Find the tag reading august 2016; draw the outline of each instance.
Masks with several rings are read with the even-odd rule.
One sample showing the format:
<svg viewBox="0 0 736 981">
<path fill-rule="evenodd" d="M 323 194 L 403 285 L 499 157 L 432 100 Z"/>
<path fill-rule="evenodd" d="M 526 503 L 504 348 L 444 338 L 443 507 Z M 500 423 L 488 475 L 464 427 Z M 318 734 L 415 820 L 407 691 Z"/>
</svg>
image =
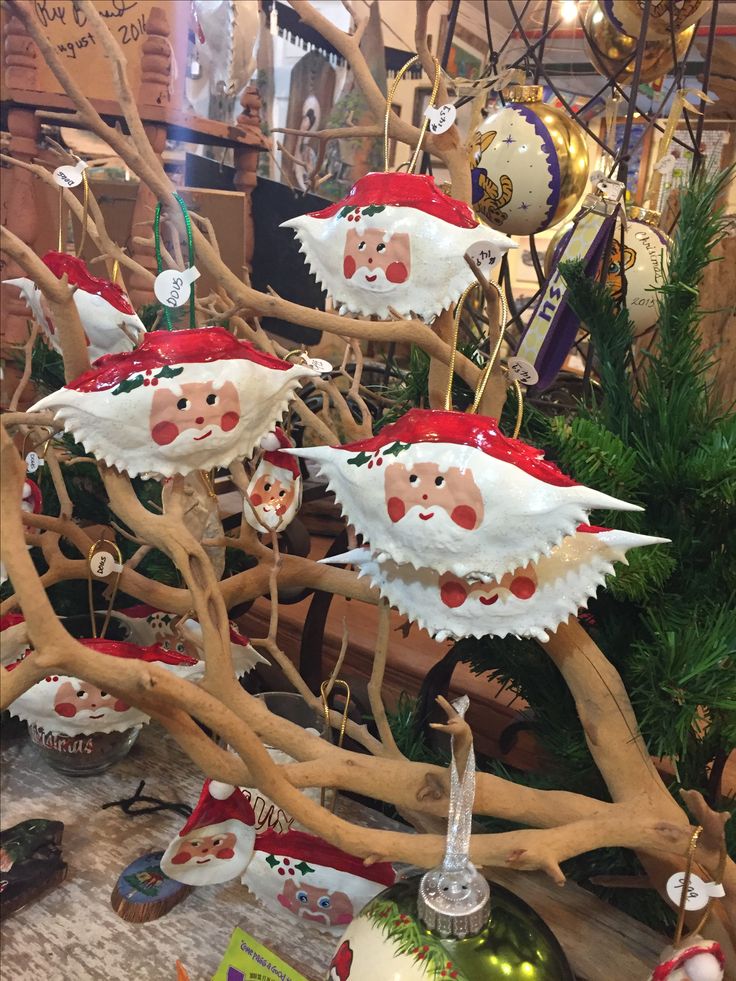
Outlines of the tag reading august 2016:
<svg viewBox="0 0 736 981">
<path fill-rule="evenodd" d="M 232 934 L 228 948 L 221 963 L 211 981 L 309 981 L 303 975 L 287 964 L 268 948 L 242 929 L 236 928 Z"/>
</svg>

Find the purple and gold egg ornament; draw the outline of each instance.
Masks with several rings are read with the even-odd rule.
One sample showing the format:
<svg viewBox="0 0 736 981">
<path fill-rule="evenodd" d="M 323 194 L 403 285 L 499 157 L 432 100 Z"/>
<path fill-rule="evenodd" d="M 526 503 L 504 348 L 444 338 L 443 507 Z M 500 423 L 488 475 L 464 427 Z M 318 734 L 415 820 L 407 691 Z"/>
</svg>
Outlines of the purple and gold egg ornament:
<svg viewBox="0 0 736 981">
<path fill-rule="evenodd" d="M 563 110 L 542 102 L 543 88 L 539 86 L 512 86 L 505 92 L 506 104 L 489 115 L 476 132 L 471 143 L 470 163 L 472 170 L 472 201 L 476 213 L 495 228 L 509 235 L 528 235 L 543 231 L 563 220 L 578 205 L 587 184 L 589 165 L 588 152 L 583 131 Z"/>
</svg>

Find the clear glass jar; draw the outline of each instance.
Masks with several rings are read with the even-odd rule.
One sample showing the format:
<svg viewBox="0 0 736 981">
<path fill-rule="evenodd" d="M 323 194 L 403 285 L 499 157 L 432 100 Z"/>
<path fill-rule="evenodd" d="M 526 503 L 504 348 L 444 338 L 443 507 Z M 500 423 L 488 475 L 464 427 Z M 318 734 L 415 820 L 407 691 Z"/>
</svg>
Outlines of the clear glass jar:
<svg viewBox="0 0 736 981">
<path fill-rule="evenodd" d="M 47 732 L 41 727 L 30 722 L 28 727 L 31 740 L 35 745 L 42 760 L 59 772 L 72 776 L 84 776 L 100 774 L 122 759 L 127 755 L 137 739 L 142 726 L 138 725 L 120 732 L 67 735 L 51 731 Z"/>
</svg>

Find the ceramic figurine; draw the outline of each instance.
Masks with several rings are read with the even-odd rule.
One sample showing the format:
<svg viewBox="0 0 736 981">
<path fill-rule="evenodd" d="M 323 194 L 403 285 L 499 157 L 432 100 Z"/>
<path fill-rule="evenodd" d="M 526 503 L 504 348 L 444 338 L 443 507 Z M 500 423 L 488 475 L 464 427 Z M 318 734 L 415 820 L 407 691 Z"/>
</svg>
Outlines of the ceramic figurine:
<svg viewBox="0 0 736 981">
<path fill-rule="evenodd" d="M 87 340 L 89 357 L 92 362 L 103 355 L 132 351 L 145 333 L 145 329 L 122 288 L 116 284 L 92 275 L 83 260 L 70 254 L 52 251 L 45 254 L 42 261 L 59 278 L 66 273 L 70 285 L 77 287 L 73 296 Z M 31 309 L 35 320 L 39 323 L 51 345 L 57 352 L 61 350 L 55 326 L 42 292 L 32 280 L 23 277 L 3 281 L 7 284 L 17 286 Z"/>
<path fill-rule="evenodd" d="M 260 443 L 264 452 L 247 487 L 244 504 L 244 517 L 248 524 L 258 531 L 283 530 L 291 523 L 301 504 L 302 480 L 298 462 L 291 456 L 283 452 L 283 448 L 293 448 L 294 444 L 280 428 L 276 427 L 273 433 L 267 435 Z"/>
<path fill-rule="evenodd" d="M 191 330 L 159 331 L 146 334 L 140 347 L 129 353 L 101 357 L 88 372 L 36 403 L 33 410 L 52 410 L 67 432 L 99 459 L 133 476 L 143 473 L 168 477 L 229 464 L 233 459 L 247 457 L 282 415 L 302 381 L 318 373 L 303 364 L 291 364 L 259 350 L 216 326 Z"/>
<path fill-rule="evenodd" d="M 705 940 L 699 936 L 691 935 L 676 948 L 669 947 L 664 950 L 660 963 L 653 972 L 649 981 L 720 981 L 724 978 L 725 958 L 720 946 L 716 941 Z"/>
<path fill-rule="evenodd" d="M 394 423 L 385 426 L 377 436 L 348 445 L 301 448 L 288 451 L 315 461 L 346 516 L 380 561 L 390 560 L 465 578 L 491 580 L 540 559 L 587 520 L 590 509 L 635 510 L 640 508 L 574 482 L 544 457 L 542 451 L 500 433 L 495 419 L 466 413 L 413 409 Z"/>
<path fill-rule="evenodd" d="M 341 932 L 366 902 L 395 881 L 395 871 L 390 863 L 364 864 L 363 860 L 348 853 L 313 835 L 300 831 L 291 830 L 284 834 L 268 831 L 256 837 L 254 854 L 243 875 L 242 881 L 257 898 L 275 911 L 286 909 L 301 920 L 323 930 Z"/>
<path fill-rule="evenodd" d="M 508 249 L 518 247 L 511 239 L 480 223 L 469 206 L 442 193 L 431 176 L 400 173 L 370 173 L 358 180 L 345 198 L 320 211 L 285 221 L 281 226 L 295 229 L 309 268 L 341 312 L 388 318 L 393 310 L 404 316 L 416 315 L 428 321 L 456 302 L 465 288 L 476 281 L 463 256 L 467 250 L 482 244 L 486 252 L 485 269 L 491 269 Z"/>
<path fill-rule="evenodd" d="M 388 602 L 438 641 L 468 637 L 503 636 L 531 637 L 542 642 L 548 641 L 548 634 L 584 606 L 609 574 L 614 574 L 614 562 L 626 562 L 625 554 L 631 548 L 662 543 L 669 540 L 580 524 L 575 533 L 567 537 L 546 556 L 488 582 L 470 581 L 448 573 L 441 575 L 429 568 L 416 569 L 410 565 L 398 565 L 390 560 L 378 562 L 367 548 L 322 560 L 331 563 L 354 563 L 360 576 L 367 575 Z"/>
<path fill-rule="evenodd" d="M 252 809 L 240 790 L 234 786 L 207 779 L 204 784 L 198 803 L 181 831 L 167 846 L 160 863 L 161 869 L 170 878 L 189 885 L 197 886 L 223 883 L 241 875 L 251 858 L 255 839 L 255 820 Z"/>
</svg>

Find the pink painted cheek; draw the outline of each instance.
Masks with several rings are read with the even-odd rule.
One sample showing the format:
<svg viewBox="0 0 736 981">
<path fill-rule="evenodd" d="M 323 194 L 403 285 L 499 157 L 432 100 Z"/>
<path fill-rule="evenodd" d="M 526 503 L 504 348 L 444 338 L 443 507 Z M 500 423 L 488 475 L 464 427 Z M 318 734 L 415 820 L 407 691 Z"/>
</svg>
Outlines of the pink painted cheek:
<svg viewBox="0 0 736 981">
<path fill-rule="evenodd" d="M 220 427 L 224 432 L 228 432 L 234 429 L 238 424 L 240 420 L 239 414 L 235 412 L 228 412 L 223 415 L 221 420 Z"/>
<path fill-rule="evenodd" d="M 174 441 L 179 434 L 179 430 L 177 426 L 170 422 L 162 422 L 155 425 L 151 432 L 152 438 L 157 445 L 163 446 L 168 445 Z"/>
<path fill-rule="evenodd" d="M 127 712 L 130 706 L 126 702 L 121 699 L 117 699 L 114 703 L 113 707 L 114 711 L 119 712 Z"/>
<path fill-rule="evenodd" d="M 192 856 L 191 854 L 185 851 L 180 852 L 171 859 L 172 864 L 175 865 L 185 864 L 191 860 Z"/>
<path fill-rule="evenodd" d="M 230 859 L 234 857 L 234 850 L 231 848 L 223 848 L 216 852 L 216 857 L 219 859 Z"/>
<path fill-rule="evenodd" d="M 335 918 L 331 921 L 333 925 L 345 925 L 351 923 L 353 918 L 349 913 L 341 913 Z"/>
<path fill-rule="evenodd" d="M 513 595 L 520 599 L 525 600 L 531 598 L 536 591 L 536 585 L 529 577 L 520 576 L 513 580 L 509 588 Z"/>
<path fill-rule="evenodd" d="M 386 279 L 390 282 L 398 284 L 406 281 L 408 277 L 408 271 L 406 266 L 400 262 L 393 262 L 386 268 Z"/>
<path fill-rule="evenodd" d="M 441 586 L 440 593 L 441 599 L 444 605 L 450 608 L 456 608 L 464 604 L 467 597 L 467 593 L 463 584 L 458 581 L 450 581 L 445 583 Z"/>
<path fill-rule="evenodd" d="M 288 910 L 292 910 L 293 908 L 291 901 L 283 894 L 279 894 L 277 897 L 279 903 Z"/>
<path fill-rule="evenodd" d="M 392 522 L 396 523 L 405 516 L 406 510 L 404 503 L 400 498 L 392 497 L 387 501 L 387 508 L 388 514 Z"/>
<path fill-rule="evenodd" d="M 345 256 L 343 266 L 343 274 L 346 279 L 351 279 L 356 270 L 356 264 L 355 259 L 351 256 Z"/>
<path fill-rule="evenodd" d="M 76 709 L 74 705 L 70 703 L 61 703 L 54 707 L 55 713 L 65 718 L 73 718 L 76 714 Z"/>
<path fill-rule="evenodd" d="M 251 504 L 255 507 L 261 505 L 263 498 L 259 493 L 254 493 L 250 495 L 250 500 Z"/>
<path fill-rule="evenodd" d="M 459 526 L 467 530 L 472 530 L 476 524 L 476 513 L 474 509 L 467 505 L 461 505 L 452 510 L 451 516 L 451 520 Z"/>
</svg>

